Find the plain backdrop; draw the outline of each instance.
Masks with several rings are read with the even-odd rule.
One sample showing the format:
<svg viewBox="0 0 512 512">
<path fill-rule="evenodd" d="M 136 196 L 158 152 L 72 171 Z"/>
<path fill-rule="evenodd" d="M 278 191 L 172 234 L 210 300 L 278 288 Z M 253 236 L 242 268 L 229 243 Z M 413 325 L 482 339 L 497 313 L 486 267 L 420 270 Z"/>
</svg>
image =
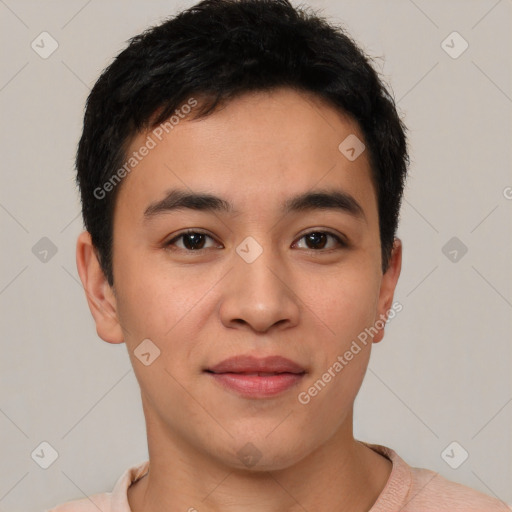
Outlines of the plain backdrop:
<svg viewBox="0 0 512 512">
<path fill-rule="evenodd" d="M 411 163 L 398 234 L 404 245 L 403 269 L 395 297 L 404 308 L 389 324 L 383 342 L 374 346 L 369 368 L 355 406 L 355 437 L 394 448 L 410 465 L 427 468 L 512 504 L 512 225 L 511 124 L 512 1 L 429 0 L 360 1 L 311 0 L 308 4 L 344 27 L 375 60 L 375 65 L 390 86 L 409 131 Z M 85 99 L 101 71 L 125 45 L 128 38 L 195 2 L 186 1 L 0 0 L 0 50 L 1 176 L 0 205 L 1 242 L 0 303 L 1 310 L 0 403 L 0 512 L 36 512 L 67 500 L 109 490 L 128 466 L 147 459 L 145 429 L 138 386 L 124 345 L 109 345 L 98 338 L 75 267 L 75 241 L 82 228 L 77 191 L 74 184 L 74 156 L 81 129 Z M 45 470 L 36 455 L 54 449 L 59 457 Z M 455 470 L 446 461 L 446 447 L 454 460 L 469 457 Z M 56 50 L 44 59 L 41 55 L 57 44 Z"/>
</svg>

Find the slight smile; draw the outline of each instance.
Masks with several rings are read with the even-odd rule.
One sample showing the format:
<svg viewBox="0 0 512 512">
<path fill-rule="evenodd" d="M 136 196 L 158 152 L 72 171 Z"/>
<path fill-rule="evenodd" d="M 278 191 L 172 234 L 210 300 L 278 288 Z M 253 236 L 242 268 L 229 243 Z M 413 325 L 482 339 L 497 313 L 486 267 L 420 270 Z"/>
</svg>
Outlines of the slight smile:
<svg viewBox="0 0 512 512">
<path fill-rule="evenodd" d="M 257 358 L 250 356 L 234 356 L 210 368 L 205 369 L 206 373 L 224 387 L 232 390 L 243 396 L 251 398 L 265 398 L 275 396 L 297 385 L 307 372 L 299 364 L 280 356 L 271 356 L 264 358 Z"/>
</svg>

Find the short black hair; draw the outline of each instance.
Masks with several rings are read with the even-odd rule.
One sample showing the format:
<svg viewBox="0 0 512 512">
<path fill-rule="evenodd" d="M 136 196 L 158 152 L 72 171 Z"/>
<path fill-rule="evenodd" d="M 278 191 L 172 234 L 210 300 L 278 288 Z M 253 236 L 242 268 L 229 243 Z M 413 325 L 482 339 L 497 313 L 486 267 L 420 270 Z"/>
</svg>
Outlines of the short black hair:
<svg viewBox="0 0 512 512">
<path fill-rule="evenodd" d="M 181 104 L 193 95 L 202 98 L 192 118 L 200 118 L 214 112 L 217 106 L 245 93 L 275 89 L 282 86 L 312 93 L 355 120 L 363 133 L 371 164 L 372 179 L 377 191 L 382 263 L 382 272 L 387 270 L 398 222 L 400 207 L 409 160 L 404 126 L 398 115 L 393 98 L 370 63 L 370 59 L 341 26 L 330 23 L 308 7 L 294 7 L 288 0 L 204 0 L 130 39 L 127 46 L 100 75 L 87 100 L 82 133 L 76 156 L 77 180 L 80 190 L 84 223 L 91 236 L 101 267 L 110 285 L 114 284 L 112 262 L 113 222 L 114 205 L 120 186 L 113 186 L 107 195 L 102 186 L 111 180 L 127 159 L 126 150 L 135 135 L 144 129 L 153 128 L 169 118 Z"/>
</svg>

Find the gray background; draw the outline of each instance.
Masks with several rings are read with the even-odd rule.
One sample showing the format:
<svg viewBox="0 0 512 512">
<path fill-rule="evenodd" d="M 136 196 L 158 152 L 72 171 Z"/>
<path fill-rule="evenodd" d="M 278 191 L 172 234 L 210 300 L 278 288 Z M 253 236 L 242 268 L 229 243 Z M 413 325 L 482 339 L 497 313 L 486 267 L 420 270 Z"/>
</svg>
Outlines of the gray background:
<svg viewBox="0 0 512 512">
<path fill-rule="evenodd" d="M 341 21 L 367 52 L 377 57 L 375 64 L 392 88 L 409 130 L 412 160 L 399 231 L 404 247 L 403 269 L 395 297 L 404 309 L 389 325 L 383 342 L 375 346 L 365 381 L 356 402 L 355 437 L 392 447 L 411 465 L 436 470 L 444 476 L 512 503 L 512 281 L 511 68 L 512 0 L 450 1 L 309 1 L 334 21 Z M 0 0 L 1 40 L 0 106 L 2 119 L 0 217 L 2 240 L 0 284 L 1 330 L 0 385 L 0 511 L 38 511 L 64 501 L 111 489 L 124 469 L 147 458 L 145 431 L 138 386 L 124 345 L 109 345 L 97 337 L 75 266 L 75 241 L 82 227 L 72 164 L 81 127 L 85 98 L 100 72 L 136 33 L 194 2 L 67 0 L 30 1 Z M 51 444 L 60 456 L 47 470 L 43 469 L 30 457 L 43 440 Z M 454 440 L 470 454 L 458 469 L 452 469 L 440 454 Z M 46 30 L 60 45 L 54 53 L 44 60 L 30 45 Z M 447 36 L 456 30 L 470 46 L 456 58 L 449 56 L 461 51 L 463 40 Z M 58 252 L 44 254 L 45 237 L 51 240 Z M 451 460 L 459 459 L 463 449 L 456 446 Z"/>
</svg>

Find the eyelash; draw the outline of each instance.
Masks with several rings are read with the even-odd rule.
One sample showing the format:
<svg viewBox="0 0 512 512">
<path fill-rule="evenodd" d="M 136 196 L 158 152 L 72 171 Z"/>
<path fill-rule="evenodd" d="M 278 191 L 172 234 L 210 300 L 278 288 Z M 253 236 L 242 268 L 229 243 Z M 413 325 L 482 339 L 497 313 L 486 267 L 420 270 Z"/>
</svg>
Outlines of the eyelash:
<svg viewBox="0 0 512 512">
<path fill-rule="evenodd" d="M 348 244 L 340 237 L 332 232 L 326 231 L 316 230 L 312 230 L 302 235 L 299 239 L 300 240 L 311 234 L 324 234 L 329 236 L 335 239 L 339 246 L 340 247 L 328 249 L 302 249 L 311 252 L 329 252 L 343 248 L 347 248 Z M 213 237 L 206 233 L 202 231 L 196 230 L 191 229 L 181 233 L 175 237 L 165 243 L 164 246 L 167 248 L 171 247 L 177 241 L 187 235 L 194 234 L 199 234 L 204 235 L 213 240 Z M 177 248 L 177 250 L 184 251 L 190 253 L 201 253 L 201 252 L 209 249 L 210 248 L 205 248 L 194 250 L 187 249 Z"/>
</svg>

